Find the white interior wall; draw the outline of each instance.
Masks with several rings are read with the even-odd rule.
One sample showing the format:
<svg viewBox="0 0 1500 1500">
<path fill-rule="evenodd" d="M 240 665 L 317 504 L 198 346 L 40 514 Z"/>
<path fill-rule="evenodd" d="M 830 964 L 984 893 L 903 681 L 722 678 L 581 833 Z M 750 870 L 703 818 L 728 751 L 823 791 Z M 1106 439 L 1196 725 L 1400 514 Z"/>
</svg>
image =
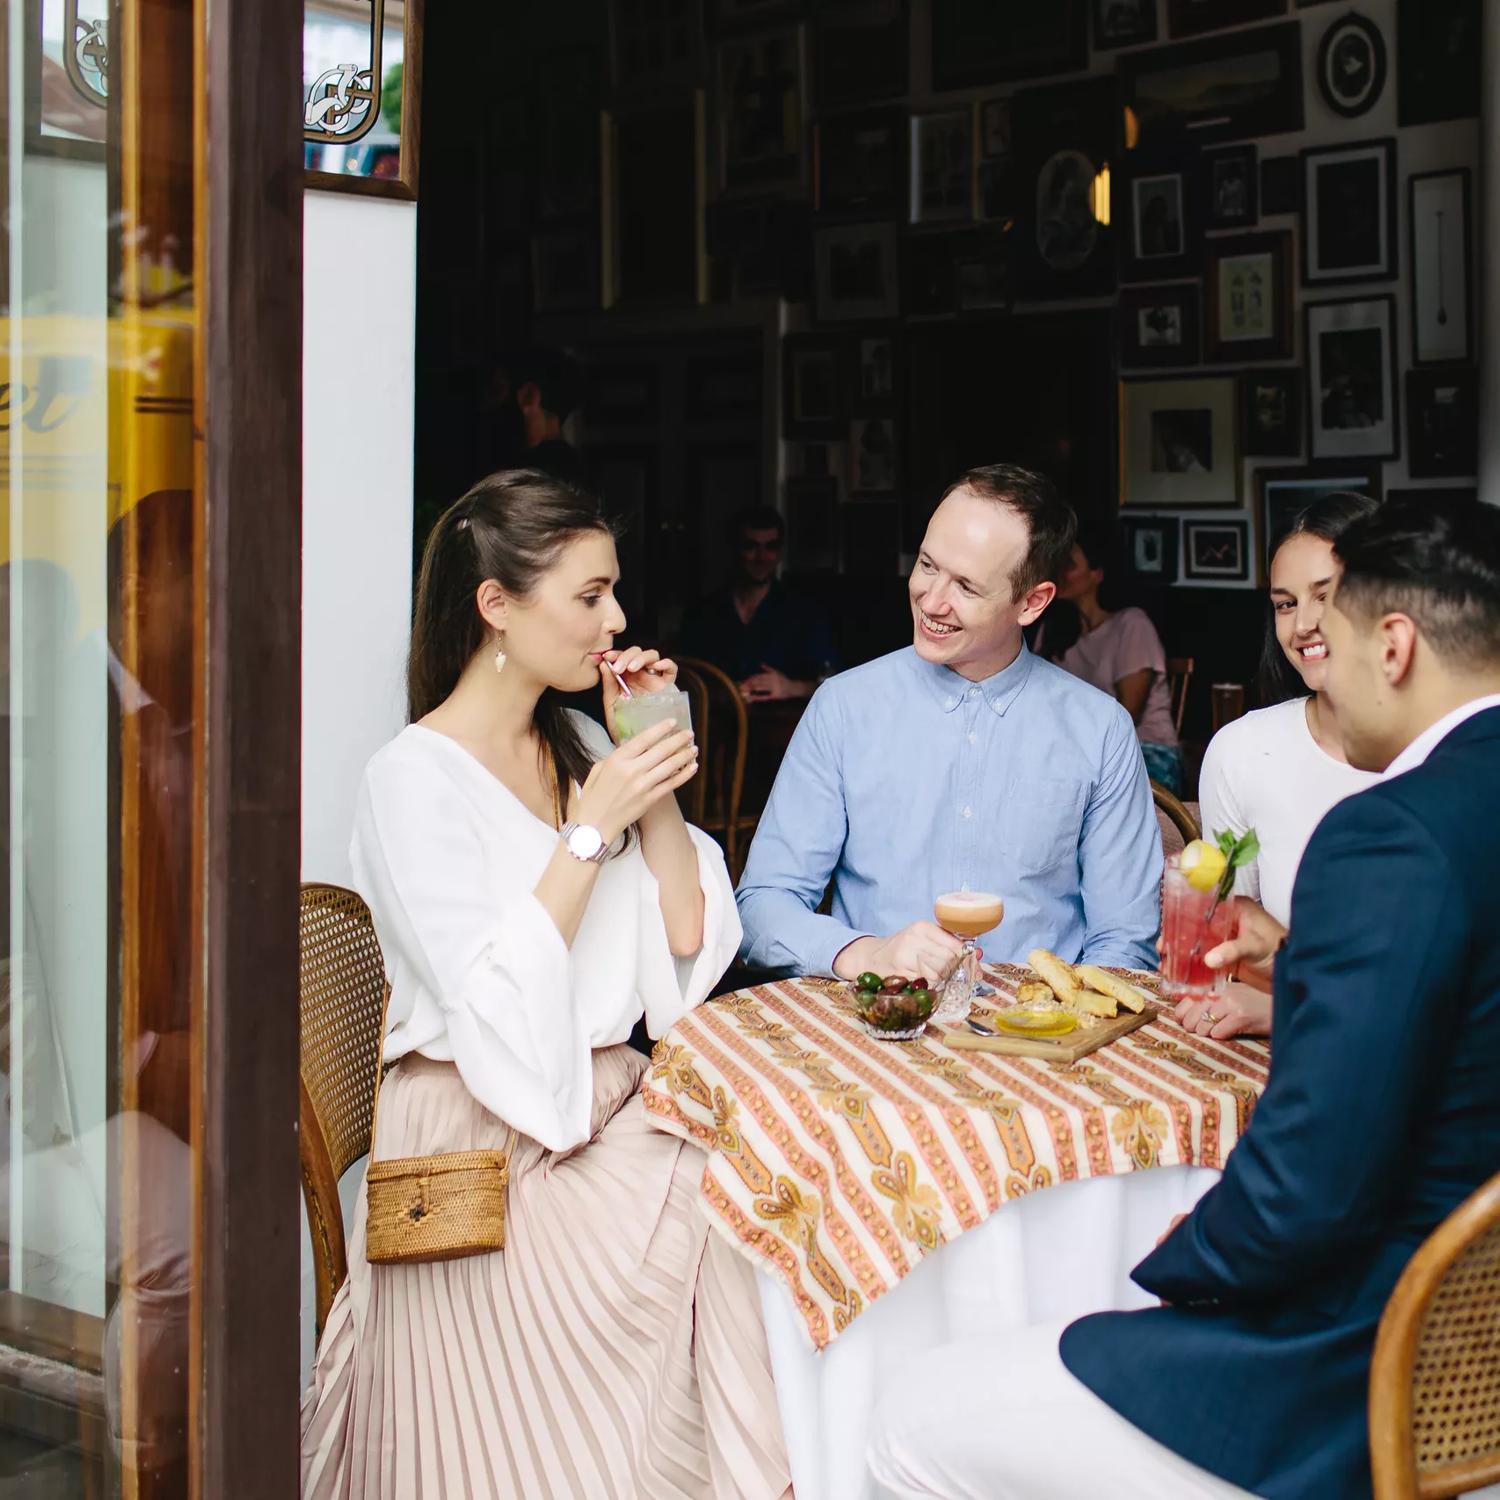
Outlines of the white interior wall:
<svg viewBox="0 0 1500 1500">
<path fill-rule="evenodd" d="M 364 762 L 404 724 L 403 666 L 410 618 L 411 578 L 416 257 L 416 205 L 335 192 L 309 191 L 305 199 L 304 322 L 302 744 L 302 879 L 348 884 L 348 835 Z M 304 1375 L 310 1369 L 313 1334 L 313 1277 L 304 1215 L 302 1333 Z M 350 1201 L 361 1171 L 352 1168 L 344 1185 Z"/>
</svg>

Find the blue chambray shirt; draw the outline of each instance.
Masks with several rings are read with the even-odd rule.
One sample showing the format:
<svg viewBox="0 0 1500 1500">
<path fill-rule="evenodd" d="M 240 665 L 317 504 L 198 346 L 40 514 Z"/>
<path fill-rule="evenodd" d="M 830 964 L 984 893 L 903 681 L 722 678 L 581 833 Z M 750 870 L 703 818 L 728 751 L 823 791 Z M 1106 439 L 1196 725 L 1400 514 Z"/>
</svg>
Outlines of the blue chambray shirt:
<svg viewBox="0 0 1500 1500">
<path fill-rule="evenodd" d="M 932 919 L 935 896 L 963 888 L 1002 895 L 1006 910 L 1002 926 L 979 940 L 989 960 L 1023 962 L 1029 950 L 1043 945 L 1071 961 L 1155 968 L 1163 849 L 1146 771 L 1130 715 L 1116 700 L 1031 653 L 1023 646 L 1014 663 L 977 685 L 904 649 L 832 678 L 815 693 L 791 741 L 754 840 L 736 897 L 744 930 L 741 956 L 750 965 L 829 976 L 837 953 L 861 935 L 888 936 L 917 920 Z M 831 880 L 832 916 L 815 912 Z"/>
</svg>

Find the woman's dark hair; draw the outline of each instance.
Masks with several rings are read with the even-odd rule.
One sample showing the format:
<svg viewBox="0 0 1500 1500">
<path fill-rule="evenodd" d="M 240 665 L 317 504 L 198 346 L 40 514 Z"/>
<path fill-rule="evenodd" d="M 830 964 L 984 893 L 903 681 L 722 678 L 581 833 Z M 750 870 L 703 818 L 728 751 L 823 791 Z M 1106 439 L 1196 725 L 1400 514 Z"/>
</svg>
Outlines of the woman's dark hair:
<svg viewBox="0 0 1500 1500">
<path fill-rule="evenodd" d="M 1295 536 L 1308 535 L 1335 544 L 1350 525 L 1373 514 L 1379 507 L 1376 501 L 1353 491 L 1331 491 L 1312 502 L 1295 517 L 1290 527 L 1276 539 L 1270 555 L 1272 561 L 1282 545 Z M 1257 683 L 1262 706 L 1270 706 L 1307 694 L 1306 685 L 1289 661 L 1276 635 L 1274 604 L 1268 600 L 1265 633 Z"/>
<path fill-rule="evenodd" d="M 1126 605 L 1120 580 L 1126 572 L 1117 529 L 1106 522 L 1090 521 L 1080 523 L 1074 542 L 1090 568 L 1102 570 L 1104 575 L 1099 590 L 1101 606 L 1112 612 Z M 1047 659 L 1058 662 L 1083 634 L 1081 614 L 1073 600 L 1057 598 L 1048 607 L 1042 618 L 1041 652 Z"/>
<path fill-rule="evenodd" d="M 571 540 L 591 532 L 615 534 L 595 495 L 570 482 L 535 469 L 496 472 L 478 483 L 440 517 L 426 542 L 417 587 L 407 673 L 408 718 L 416 723 L 452 694 L 465 667 L 485 645 L 488 629 L 477 608 L 476 593 L 485 581 L 494 580 L 513 598 L 525 600 Z M 552 764 L 561 813 L 566 787 L 585 782 L 594 762 L 557 692 L 549 687 L 538 701 L 533 721 Z"/>
</svg>

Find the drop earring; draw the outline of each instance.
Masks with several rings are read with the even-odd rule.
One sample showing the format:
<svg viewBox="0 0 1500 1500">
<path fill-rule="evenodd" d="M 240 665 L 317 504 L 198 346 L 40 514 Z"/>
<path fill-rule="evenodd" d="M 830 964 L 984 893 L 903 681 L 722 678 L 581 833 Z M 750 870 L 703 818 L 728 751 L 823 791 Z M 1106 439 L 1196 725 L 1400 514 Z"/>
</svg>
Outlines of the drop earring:
<svg viewBox="0 0 1500 1500">
<path fill-rule="evenodd" d="M 494 667 L 497 674 L 503 673 L 507 661 L 507 657 L 504 647 L 504 633 L 497 633 L 496 644 L 496 649 L 494 657 Z"/>
</svg>

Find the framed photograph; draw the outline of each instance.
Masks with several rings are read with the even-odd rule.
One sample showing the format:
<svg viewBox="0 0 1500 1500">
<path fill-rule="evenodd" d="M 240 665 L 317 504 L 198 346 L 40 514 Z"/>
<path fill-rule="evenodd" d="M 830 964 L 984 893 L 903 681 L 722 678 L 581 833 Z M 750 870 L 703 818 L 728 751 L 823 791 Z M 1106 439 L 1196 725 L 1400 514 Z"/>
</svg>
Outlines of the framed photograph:
<svg viewBox="0 0 1500 1500">
<path fill-rule="evenodd" d="M 1013 300 L 1011 265 L 1008 242 L 1001 238 L 981 246 L 977 244 L 955 263 L 958 309 L 964 312 L 998 312 L 1010 310 Z"/>
<path fill-rule="evenodd" d="M 1377 501 L 1381 496 L 1379 465 L 1365 466 L 1354 464 L 1262 469 L 1256 471 L 1261 545 L 1261 582 L 1268 580 L 1270 561 L 1276 549 L 1304 510 L 1313 503 L 1331 494 L 1342 492 L 1359 493 Z"/>
<path fill-rule="evenodd" d="M 1093 44 L 1097 51 L 1155 42 L 1157 38 L 1157 0 L 1092 0 Z"/>
<path fill-rule="evenodd" d="M 1116 279 L 1114 237 L 1101 201 L 1104 185 L 1100 170 L 1115 157 L 1120 107 L 1114 79 L 1105 75 L 1082 82 L 1017 92 L 1012 101 L 1018 215 L 1013 233 L 1017 294 L 1039 301 L 1112 292 Z"/>
<path fill-rule="evenodd" d="M 1320 44 L 1317 61 L 1317 79 L 1321 96 L 1330 109 L 1344 117 L 1357 117 L 1369 111 L 1383 92 L 1387 74 L 1386 48 L 1379 26 L 1355 12 L 1349 12 L 1334 21 L 1326 30 Z"/>
<path fill-rule="evenodd" d="M 1306 365 L 1308 371 L 1310 451 L 1313 460 L 1380 459 L 1397 457 L 1401 446 L 1395 375 L 1395 298 L 1387 295 L 1304 305 Z"/>
<path fill-rule="evenodd" d="M 1016 187 L 1010 98 L 982 100 L 979 106 L 977 185 L 979 217 L 988 220 L 1007 219 L 1016 213 Z"/>
<path fill-rule="evenodd" d="M 1393 137 L 1367 142 L 1302 150 L 1302 209 L 1304 222 L 1302 280 L 1304 286 L 1392 280 L 1397 274 L 1398 253 L 1395 188 L 1396 147 Z"/>
<path fill-rule="evenodd" d="M 651 5 L 640 4 L 640 0 L 612 0 L 609 15 L 616 95 L 675 87 L 691 88 L 699 82 L 703 42 L 701 5 L 695 0 L 661 0 Z"/>
<path fill-rule="evenodd" d="M 1121 505 L 1149 509 L 1176 509 L 1237 506 L 1239 499 L 1240 462 L 1236 438 L 1237 399 L 1233 377 L 1127 380 L 1121 384 Z"/>
<path fill-rule="evenodd" d="M 1408 439 L 1408 472 L 1411 478 L 1456 478 L 1473 476 L 1478 474 L 1478 372 L 1470 365 L 1445 368 L 1424 368 L 1406 372 Z"/>
<path fill-rule="evenodd" d="M 1191 37 L 1234 26 L 1272 19 L 1285 14 L 1287 7 L 1286 0 L 1166 0 L 1169 35 L 1174 39 Z"/>
<path fill-rule="evenodd" d="M 1170 586 L 1178 577 L 1179 518 L 1172 516 L 1124 516 L 1119 521 L 1124 559 L 1132 576 L 1146 583 Z"/>
<path fill-rule="evenodd" d="M 1202 159 L 1201 198 L 1205 228 L 1212 230 L 1246 229 L 1255 226 L 1259 216 L 1259 173 L 1257 149 L 1253 143 L 1205 152 Z"/>
<path fill-rule="evenodd" d="M 893 217 L 900 212 L 904 181 L 904 136 L 907 125 L 902 111 L 895 109 L 877 109 L 832 116 L 814 126 L 814 204 L 819 213 Z"/>
<path fill-rule="evenodd" d="M 814 14 L 812 37 L 814 102 L 820 112 L 847 106 L 903 97 L 909 92 L 911 47 L 907 0 L 865 0 L 854 5 L 844 4 L 826 14 Z"/>
<path fill-rule="evenodd" d="M 1265 217 L 1299 214 L 1301 207 L 1301 162 L 1294 155 L 1265 160 L 1261 163 L 1260 178 L 1260 213 Z"/>
<path fill-rule="evenodd" d="M 1182 520 L 1182 577 L 1185 582 L 1207 584 L 1252 584 L 1250 519 L 1195 519 Z"/>
<path fill-rule="evenodd" d="M 593 364 L 587 368 L 584 414 L 588 428 L 654 426 L 659 420 L 660 371 L 655 364 L 630 361 Z"/>
<path fill-rule="evenodd" d="M 1199 222 L 1197 174 L 1190 163 L 1174 158 L 1168 160 L 1142 161 L 1122 184 L 1124 201 L 1119 215 L 1121 234 L 1121 281 L 1153 281 L 1194 274 L 1201 263 L 1203 240 Z"/>
<path fill-rule="evenodd" d="M 803 69 L 801 28 L 791 28 L 734 38 L 718 45 L 718 133 L 721 189 L 727 193 L 778 189 L 801 182 L 803 170 Z"/>
<path fill-rule="evenodd" d="M 1302 370 L 1293 368 L 1246 372 L 1240 376 L 1242 452 L 1248 457 L 1296 458 L 1301 455 L 1304 399 Z"/>
<path fill-rule="evenodd" d="M 897 239 L 894 223 L 825 226 L 814 233 L 815 305 L 819 321 L 879 321 L 896 317 L 899 306 Z"/>
<path fill-rule="evenodd" d="M 840 436 L 849 409 L 845 396 L 842 340 L 835 334 L 797 333 L 786 335 L 782 342 L 783 434 L 790 439 L 830 439 Z"/>
<path fill-rule="evenodd" d="M 1200 363 L 1200 291 L 1197 282 L 1124 289 L 1120 299 L 1120 360 L 1122 367 L 1190 366 Z"/>
<path fill-rule="evenodd" d="M 1078 71 L 1087 66 L 1087 30 L 1084 0 L 1047 0 L 1047 4 L 998 4 L 993 0 L 932 0 L 931 30 L 932 90 L 938 93 L 1014 79 Z"/>
<path fill-rule="evenodd" d="M 975 174 L 973 109 L 969 108 L 915 116 L 910 120 L 910 174 L 909 219 L 912 224 L 948 223 L 971 220 L 974 216 Z"/>
<path fill-rule="evenodd" d="M 421 0 L 386 0 L 354 8 L 335 0 L 304 0 L 302 118 L 306 186 L 405 199 L 417 197 L 422 25 Z M 93 18 L 108 13 L 110 6 L 85 0 L 39 0 L 49 13 L 59 12 L 60 35 L 74 34 L 64 62 L 70 97 L 76 101 L 81 89 L 104 85 L 111 57 L 106 30 L 93 31 Z M 584 109 L 587 130 L 597 139 L 597 62 L 592 50 L 585 74 L 591 90 Z M 49 113 L 43 88 L 42 129 L 46 132 Z"/>
<path fill-rule="evenodd" d="M 1398 71 L 1398 124 L 1402 127 L 1479 115 L 1481 59 L 1485 49 L 1482 0 L 1396 0 Z"/>
<path fill-rule="evenodd" d="M 850 425 L 849 485 L 852 494 L 888 494 L 896 491 L 898 474 L 897 461 L 896 426 L 894 419 L 889 417 L 855 419 Z"/>
<path fill-rule="evenodd" d="M 1300 22 L 1294 20 L 1120 56 L 1118 67 L 1123 100 L 1135 112 L 1143 143 L 1165 137 L 1205 144 L 1301 130 L 1304 124 Z"/>
<path fill-rule="evenodd" d="M 852 339 L 851 388 L 852 401 L 851 411 L 858 416 L 893 414 L 897 405 L 897 383 L 899 366 L 895 334 L 888 332 L 859 334 Z"/>
<path fill-rule="evenodd" d="M 1291 271 L 1291 234 L 1285 230 L 1208 240 L 1204 287 L 1208 305 L 1205 358 L 1209 363 L 1293 358 L 1293 295 Z"/>
<path fill-rule="evenodd" d="M 1471 357 L 1472 279 L 1470 212 L 1470 173 L 1466 168 L 1441 172 L 1414 174 L 1409 181 L 1409 248 L 1412 283 L 1412 357 L 1417 365 L 1466 361 Z"/>
<path fill-rule="evenodd" d="M 788 530 L 788 547 L 790 565 L 799 571 L 819 572 L 836 570 L 838 565 L 838 535 L 837 531 L 838 481 L 833 476 L 789 478 L 784 481 L 785 511 Z"/>
</svg>

